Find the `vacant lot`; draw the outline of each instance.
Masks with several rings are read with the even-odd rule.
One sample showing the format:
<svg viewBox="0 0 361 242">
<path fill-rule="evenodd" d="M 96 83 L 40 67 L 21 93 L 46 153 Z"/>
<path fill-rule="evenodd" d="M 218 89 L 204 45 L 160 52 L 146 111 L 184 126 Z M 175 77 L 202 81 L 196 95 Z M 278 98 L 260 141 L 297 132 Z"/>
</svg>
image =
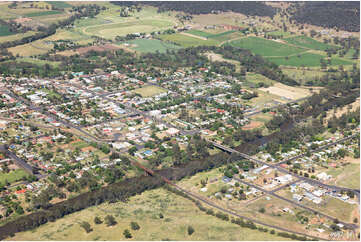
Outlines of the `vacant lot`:
<svg viewBox="0 0 361 242">
<path fill-rule="evenodd" d="M 336 46 L 331 45 L 323 43 L 309 37 L 305 36 L 294 36 L 296 37 L 292 37 L 284 39 L 286 41 L 291 44 L 292 44 L 303 47 L 316 50 L 324 50 L 332 48 L 335 48 Z"/>
<path fill-rule="evenodd" d="M 106 51 L 111 51 L 119 49 L 121 47 L 111 44 L 107 44 L 103 45 L 93 46 L 86 47 L 82 47 L 75 50 L 80 54 L 84 54 L 92 50 L 93 51 L 99 51 L 97 52 Z"/>
<path fill-rule="evenodd" d="M 322 71 L 319 69 L 312 69 L 310 68 L 309 70 L 305 69 L 298 69 L 295 67 L 282 67 L 282 72 L 291 78 L 295 80 L 301 84 L 302 85 L 303 85 L 308 81 L 312 81 L 317 80 L 326 74 L 326 72 Z"/>
<path fill-rule="evenodd" d="M 307 96 L 310 95 L 310 91 L 307 89 L 303 89 L 301 88 L 288 86 L 280 83 L 277 83 L 267 88 L 262 88 L 258 89 L 268 93 L 283 97 L 285 98 L 294 100 L 302 98 Z"/>
<path fill-rule="evenodd" d="M 165 92 L 166 90 L 161 88 L 157 86 L 154 86 L 150 85 L 141 88 L 135 89 L 134 92 L 139 94 L 143 97 L 149 97 Z"/>
<path fill-rule="evenodd" d="M 180 47 L 171 43 L 167 43 L 160 40 L 154 39 L 135 39 L 137 40 L 133 40 L 125 42 L 122 44 L 126 43 L 130 44 L 130 48 L 137 51 L 147 53 L 149 52 L 154 53 L 158 51 L 161 53 L 165 53 L 168 50 L 176 50 L 182 47 Z"/>
<path fill-rule="evenodd" d="M 235 47 L 237 47 L 251 50 L 253 53 L 268 57 L 281 57 L 293 55 L 300 53 L 305 51 L 305 49 L 300 47 L 288 46 L 290 45 L 280 43 L 272 40 L 269 40 L 257 37 L 246 37 L 248 38 L 244 38 L 237 40 L 232 41 L 227 44 L 229 44 Z"/>
<path fill-rule="evenodd" d="M 123 234 L 124 229 L 129 229 L 134 237 L 129 240 L 200 240 L 269 240 L 285 240 L 282 238 L 271 234 L 243 228 L 236 225 L 205 214 L 198 209 L 191 201 L 162 189 L 147 191 L 141 194 L 130 198 L 129 202 L 125 203 L 121 202 L 110 204 L 103 204 L 83 210 L 67 216 L 54 222 L 45 224 L 38 228 L 31 231 L 18 233 L 10 240 L 126 240 Z M 106 215 L 113 215 L 118 223 L 114 226 L 108 227 L 104 224 L 96 225 L 93 221 L 95 216 L 99 216 L 103 220 Z M 86 233 L 80 226 L 81 221 L 88 221 L 93 229 L 91 233 Z M 130 230 L 130 222 L 137 222 L 141 228 L 136 231 Z M 190 236 L 188 235 L 187 228 L 190 224 L 196 231 Z M 160 212 L 165 217 L 161 219 L 159 216 Z"/>
</svg>

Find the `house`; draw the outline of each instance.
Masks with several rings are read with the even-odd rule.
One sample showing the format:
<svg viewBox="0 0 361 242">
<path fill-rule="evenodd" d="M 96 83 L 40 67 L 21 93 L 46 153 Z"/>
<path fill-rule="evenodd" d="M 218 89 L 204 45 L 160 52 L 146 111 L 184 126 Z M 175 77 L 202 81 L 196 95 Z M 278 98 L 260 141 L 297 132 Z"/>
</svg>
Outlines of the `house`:
<svg viewBox="0 0 361 242">
<path fill-rule="evenodd" d="M 303 196 L 298 194 L 293 194 L 293 199 L 299 202 L 303 199 Z"/>
</svg>

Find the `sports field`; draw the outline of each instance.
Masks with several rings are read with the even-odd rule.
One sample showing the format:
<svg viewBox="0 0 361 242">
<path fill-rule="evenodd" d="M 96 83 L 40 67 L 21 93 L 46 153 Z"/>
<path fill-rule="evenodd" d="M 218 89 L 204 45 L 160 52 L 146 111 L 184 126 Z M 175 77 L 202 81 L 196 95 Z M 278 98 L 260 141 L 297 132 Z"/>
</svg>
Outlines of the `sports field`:
<svg viewBox="0 0 361 242">
<path fill-rule="evenodd" d="M 284 40 L 289 43 L 295 45 L 311 49 L 318 50 L 324 50 L 332 48 L 336 48 L 337 46 L 326 44 L 318 41 L 309 37 L 305 36 L 294 36 L 296 37 L 285 38 Z"/>
<path fill-rule="evenodd" d="M 134 92 L 139 94 L 143 97 L 149 97 L 165 92 L 166 90 L 157 86 L 154 86 L 151 85 L 136 89 L 135 88 Z"/>
<path fill-rule="evenodd" d="M 125 42 L 123 42 L 129 44 L 131 49 L 138 51 L 142 53 L 153 53 L 157 52 L 164 53 L 168 50 L 176 50 L 182 47 L 176 45 L 159 40 L 155 39 L 135 39 L 137 40 L 133 40 Z"/>
<path fill-rule="evenodd" d="M 246 37 L 248 38 L 244 38 L 237 40 L 232 41 L 228 43 L 226 43 L 236 47 L 237 47 L 251 50 L 253 53 L 261 55 L 267 57 L 281 57 L 293 55 L 306 51 L 304 48 L 300 47 L 296 47 L 288 45 L 271 40 L 269 40 L 257 37 Z"/>
<path fill-rule="evenodd" d="M 178 44 L 184 47 L 198 46 L 203 45 L 208 45 L 206 46 L 214 45 L 218 45 L 220 42 L 216 40 L 210 39 L 204 40 L 199 38 L 193 37 L 179 33 L 175 33 L 177 34 L 160 35 L 159 38 L 161 38 L 163 40 L 173 42 Z"/>
<path fill-rule="evenodd" d="M 123 36 L 134 33 L 148 33 L 170 29 L 177 23 L 177 19 L 172 14 L 164 13 L 158 13 L 156 8 L 143 6 L 141 11 L 132 13 L 130 17 L 123 18 L 119 16 L 120 6 L 117 6 L 110 3 L 104 3 L 104 6 L 109 8 L 106 10 L 102 11 L 94 18 L 90 18 L 78 20 L 75 23 L 75 29 L 83 34 L 90 36 L 99 36 L 103 38 L 108 38 L 112 39 L 118 36 Z"/>
</svg>

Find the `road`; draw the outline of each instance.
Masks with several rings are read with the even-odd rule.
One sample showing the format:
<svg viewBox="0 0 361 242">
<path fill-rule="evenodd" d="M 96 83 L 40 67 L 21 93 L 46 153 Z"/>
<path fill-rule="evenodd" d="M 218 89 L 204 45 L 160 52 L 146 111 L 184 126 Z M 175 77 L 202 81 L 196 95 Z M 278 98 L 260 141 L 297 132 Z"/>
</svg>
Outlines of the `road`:
<svg viewBox="0 0 361 242">
<path fill-rule="evenodd" d="M 312 178 L 307 178 L 291 172 L 288 170 L 283 168 L 276 164 L 270 164 L 264 161 L 257 159 L 233 149 L 222 145 L 212 141 L 208 141 L 210 142 L 216 147 L 224 151 L 231 153 L 235 153 L 246 159 L 253 161 L 259 164 L 268 166 L 279 171 L 283 173 L 289 174 L 301 180 L 313 185 L 323 187 L 333 191 L 335 190 L 340 192 L 341 191 L 351 191 L 355 193 L 358 198 L 360 198 L 360 192 L 358 189 L 354 189 L 342 187 L 331 185 L 325 184 L 317 180 L 311 179 Z"/>
<path fill-rule="evenodd" d="M 318 211 L 314 209 L 310 208 L 292 200 L 285 198 L 275 193 L 276 192 L 279 190 L 296 182 L 300 180 L 297 180 L 291 183 L 285 185 L 281 188 L 278 188 L 274 190 L 270 191 L 267 190 L 252 183 L 244 181 L 243 179 L 240 179 L 236 177 L 233 177 L 235 180 L 248 186 L 256 188 L 258 190 L 262 191 L 262 192 L 278 198 L 289 203 L 290 203 L 295 206 L 300 207 L 313 213 L 318 214 L 333 221 L 335 221 L 336 218 L 333 217 Z M 343 222 L 339 222 L 341 223 L 346 227 L 351 229 L 355 229 L 360 226 L 353 224 Z"/>
<path fill-rule="evenodd" d="M 357 137 L 358 134 L 354 134 L 354 135 L 349 136 L 335 141 L 333 142 L 320 147 L 314 150 L 313 151 L 310 147 L 309 150 L 310 152 L 315 153 L 323 150 L 334 145 L 341 143 L 347 140 L 351 139 L 355 137 Z M 281 161 L 277 163 L 274 164 L 278 165 L 283 164 L 288 162 L 296 160 L 306 155 L 308 153 L 302 153 L 302 154 L 295 156 L 285 160 Z"/>
</svg>

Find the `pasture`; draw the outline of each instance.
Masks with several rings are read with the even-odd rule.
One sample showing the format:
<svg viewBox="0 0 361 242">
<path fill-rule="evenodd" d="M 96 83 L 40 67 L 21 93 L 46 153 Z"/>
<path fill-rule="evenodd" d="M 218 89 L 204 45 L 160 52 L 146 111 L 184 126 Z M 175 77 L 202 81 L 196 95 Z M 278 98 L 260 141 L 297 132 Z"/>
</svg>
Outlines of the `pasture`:
<svg viewBox="0 0 361 242">
<path fill-rule="evenodd" d="M 298 66 L 313 67 L 320 66 L 320 63 L 321 59 L 325 59 L 327 57 L 322 55 L 314 53 L 306 52 L 307 53 L 303 53 L 299 56 L 293 55 L 295 56 L 289 56 L 288 58 L 284 57 L 266 57 L 266 59 L 278 65 L 289 66 Z M 347 60 L 335 57 L 333 57 L 332 56 L 330 65 L 348 65 L 352 64 L 352 61 Z"/>
<path fill-rule="evenodd" d="M 336 46 L 323 43 L 316 40 L 312 38 L 305 36 L 294 36 L 296 37 L 285 38 L 284 40 L 288 43 L 306 48 L 311 49 L 324 51 L 324 50 L 332 48 L 336 48 Z"/>
<path fill-rule="evenodd" d="M 45 224 L 33 230 L 18 233 L 8 240 L 87 240 L 91 241 L 98 240 L 125 240 L 123 233 L 124 229 L 129 229 L 133 237 L 127 240 L 143 241 L 144 240 L 195 240 L 199 241 L 208 240 L 284 240 L 284 238 L 274 235 L 242 227 L 206 214 L 198 209 L 191 201 L 168 191 L 164 189 L 149 190 L 130 198 L 128 202 L 105 203 L 85 209 L 75 213 L 66 216 L 53 222 Z M 94 224 L 94 217 L 99 216 L 103 222 L 106 215 L 113 215 L 118 224 L 108 227 L 105 223 L 99 224 Z M 87 233 L 79 226 L 82 221 L 88 221 L 94 231 Z M 135 231 L 130 229 L 130 222 L 137 222 L 141 228 Z M 188 235 L 187 228 L 190 224 L 195 231 L 192 235 Z M 161 213 L 164 218 L 159 218 Z"/>
<path fill-rule="evenodd" d="M 125 44 L 130 44 L 129 48 L 142 53 L 153 53 L 157 52 L 164 53 L 168 50 L 176 50 L 180 48 L 179 46 L 159 40 L 155 39 L 137 39 L 129 41 L 121 43 L 124 45 Z"/>
<path fill-rule="evenodd" d="M 19 39 L 33 35 L 36 32 L 32 31 L 29 31 L 25 33 L 20 33 L 14 34 L 3 36 L 0 35 L 0 43 L 11 41 L 17 40 Z"/>
<path fill-rule="evenodd" d="M 63 9 L 67 8 L 71 8 L 73 6 L 69 4 L 69 3 L 61 1 L 48 1 L 48 3 L 57 8 L 63 8 Z"/>
<path fill-rule="evenodd" d="M 246 37 L 248 38 L 237 39 L 239 40 L 230 41 L 228 44 L 232 46 L 250 50 L 251 51 L 256 54 L 267 57 L 281 57 L 293 55 L 298 54 L 305 51 L 305 48 L 291 46 L 275 41 L 257 37 Z"/>
</svg>

